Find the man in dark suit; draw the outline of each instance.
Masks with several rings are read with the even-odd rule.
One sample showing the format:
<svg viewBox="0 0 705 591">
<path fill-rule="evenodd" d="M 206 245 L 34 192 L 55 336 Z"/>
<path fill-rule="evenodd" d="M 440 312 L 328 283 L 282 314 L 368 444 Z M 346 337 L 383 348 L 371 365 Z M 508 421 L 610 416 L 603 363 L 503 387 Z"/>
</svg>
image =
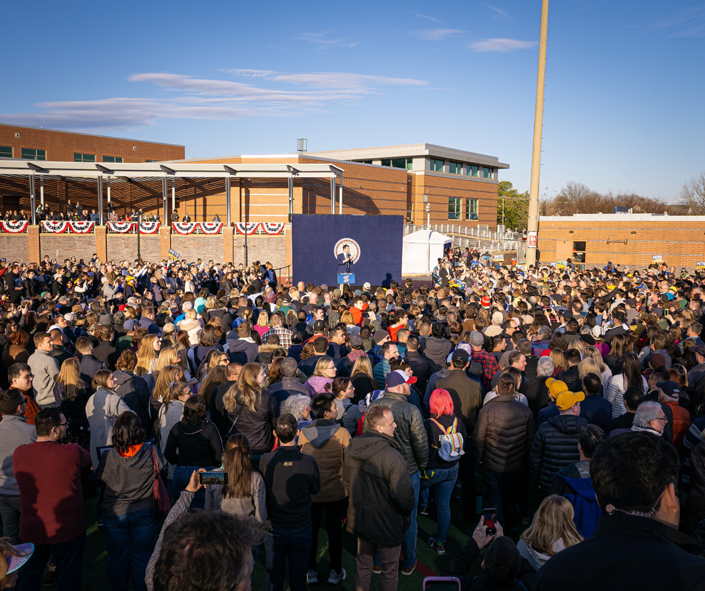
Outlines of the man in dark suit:
<svg viewBox="0 0 705 591">
<path fill-rule="evenodd" d="M 347 243 L 343 247 L 343 253 L 337 254 L 337 260 L 339 269 L 339 273 L 351 273 L 351 267 L 354 263 L 353 258 L 350 253 L 350 247 Z"/>
</svg>

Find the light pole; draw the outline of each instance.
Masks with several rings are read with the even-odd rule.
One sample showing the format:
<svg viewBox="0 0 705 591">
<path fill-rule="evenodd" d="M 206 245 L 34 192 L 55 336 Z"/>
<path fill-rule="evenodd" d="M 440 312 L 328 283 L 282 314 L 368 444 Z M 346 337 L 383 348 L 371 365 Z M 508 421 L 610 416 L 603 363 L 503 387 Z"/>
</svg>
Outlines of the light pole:
<svg viewBox="0 0 705 591">
<path fill-rule="evenodd" d="M 141 262 L 140 237 L 140 229 L 142 213 L 142 210 L 140 209 L 137 214 L 137 255 L 138 263 L 142 263 Z"/>
<path fill-rule="evenodd" d="M 538 228 L 539 193 L 542 135 L 546 53 L 547 41 L 549 0 L 542 0 L 542 6 L 538 70 L 533 144 L 529 207 L 527 229 L 527 251 L 526 262 L 527 266 L 535 265 L 538 240 L 537 234 Z"/>
</svg>

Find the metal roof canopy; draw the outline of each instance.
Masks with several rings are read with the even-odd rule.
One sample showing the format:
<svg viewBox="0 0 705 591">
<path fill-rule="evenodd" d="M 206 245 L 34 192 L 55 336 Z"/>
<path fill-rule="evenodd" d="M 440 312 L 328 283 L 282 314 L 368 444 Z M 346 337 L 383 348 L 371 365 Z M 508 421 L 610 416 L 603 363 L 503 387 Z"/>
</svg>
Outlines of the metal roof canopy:
<svg viewBox="0 0 705 591">
<path fill-rule="evenodd" d="M 310 178 L 333 178 L 343 174 L 343 169 L 334 165 L 324 164 L 259 164 L 164 162 L 136 163 L 88 163 L 23 160 L 14 159 L 0 162 L 0 176 L 11 175 L 26 175 L 93 178 L 111 176 L 127 178 L 148 177 L 165 178 L 226 178 L 230 177 L 265 178 L 287 178 L 291 177 Z"/>
<path fill-rule="evenodd" d="M 164 221 L 168 220 L 168 179 L 185 178 L 221 178 L 225 181 L 227 225 L 231 225 L 230 202 L 231 178 L 288 178 L 289 204 L 289 222 L 293 214 L 293 178 L 330 178 L 332 213 L 335 213 L 336 191 L 336 180 L 340 175 L 339 196 L 339 213 L 342 214 L 343 185 L 343 168 L 330 164 L 257 164 L 172 162 L 168 161 L 144 163 L 86 163 L 11 159 L 0 161 L 0 176 L 29 176 L 32 224 L 36 224 L 36 191 L 35 180 L 39 177 L 41 184 L 40 190 L 42 206 L 44 193 L 43 180 L 49 178 L 96 179 L 98 187 L 99 224 L 103 226 L 103 180 L 108 182 L 108 202 L 110 202 L 110 177 L 122 180 L 156 178 L 162 179 Z M 176 209 L 175 189 L 172 182 L 172 209 Z"/>
</svg>

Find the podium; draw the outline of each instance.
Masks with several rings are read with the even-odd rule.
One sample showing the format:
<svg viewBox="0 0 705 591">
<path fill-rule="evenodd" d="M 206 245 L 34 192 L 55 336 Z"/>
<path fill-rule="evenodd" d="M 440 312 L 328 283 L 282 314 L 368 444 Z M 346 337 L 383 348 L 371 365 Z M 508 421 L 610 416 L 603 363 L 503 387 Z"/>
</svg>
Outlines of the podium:
<svg viewBox="0 0 705 591">
<path fill-rule="evenodd" d="M 344 284 L 353 285 L 355 282 L 355 273 L 338 273 L 338 284 L 341 286 L 346 285 Z"/>
</svg>

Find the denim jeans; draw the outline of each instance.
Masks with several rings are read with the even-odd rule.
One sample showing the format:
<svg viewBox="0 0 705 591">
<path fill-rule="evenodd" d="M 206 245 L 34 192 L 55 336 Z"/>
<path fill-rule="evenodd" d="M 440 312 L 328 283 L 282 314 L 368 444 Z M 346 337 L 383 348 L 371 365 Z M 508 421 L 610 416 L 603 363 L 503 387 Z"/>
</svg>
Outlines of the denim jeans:
<svg viewBox="0 0 705 591">
<path fill-rule="evenodd" d="M 420 472 L 418 471 L 411 475 L 415 498 L 415 505 L 411 515 L 411 524 L 404 536 L 402 544 L 403 562 L 403 568 L 410 568 L 414 566 L 416 562 L 417 534 L 418 530 L 417 523 L 417 511 L 420 489 Z"/>
<path fill-rule="evenodd" d="M 291 591 L 307 591 L 306 577 L 310 550 L 312 542 L 312 524 L 296 529 L 285 529 L 273 528 L 273 547 L 274 559 L 272 567 L 271 582 L 273 591 L 282 591 L 284 587 L 285 571 L 288 558 L 289 574 L 289 585 Z"/>
<path fill-rule="evenodd" d="M 128 591 L 128 581 L 132 580 L 132 591 L 142 591 L 146 590 L 145 579 L 145 571 L 159 535 L 160 529 L 154 506 L 145 509 L 124 515 L 113 516 L 103 513 L 103 520 L 107 553 L 107 573 L 111 591 Z"/>
<path fill-rule="evenodd" d="M 39 591 L 41 587 L 41 578 L 51 554 L 55 557 L 58 576 L 58 591 L 75 591 L 81 589 L 83 578 L 83 564 L 86 541 L 86 534 L 84 533 L 64 543 L 37 545 L 33 554 L 21 570 L 17 586 L 18 591 Z"/>
<path fill-rule="evenodd" d="M 210 471 L 218 468 L 213 467 L 194 466 L 176 466 L 171 484 L 168 491 L 171 496 L 175 501 L 179 498 L 181 491 L 185 490 L 189 483 L 191 475 L 194 471 L 198 472 L 198 470 L 203 469 Z M 205 488 L 203 487 L 195 493 L 194 498 L 191 505 L 191 509 L 203 509 L 205 506 Z"/>
<path fill-rule="evenodd" d="M 512 472 L 502 473 L 495 472 L 488 469 L 483 464 L 483 472 L 487 488 L 488 500 L 489 505 L 497 510 L 497 518 L 499 522 L 503 527 L 506 532 L 515 527 L 517 522 L 517 515 L 516 508 L 518 497 L 518 492 L 521 480 L 521 470 Z"/>
<path fill-rule="evenodd" d="M 434 491 L 438 512 L 438 531 L 436 539 L 440 543 L 444 545 L 447 541 L 451 516 L 450 507 L 450 501 L 455 484 L 458 476 L 459 468 L 457 461 L 453 468 L 445 469 L 426 469 L 425 474 L 430 477 L 421 479 L 420 484 L 420 489 L 421 503 L 422 507 L 427 507 L 430 489 Z"/>
<path fill-rule="evenodd" d="M 5 495 L 0 495 L 0 520 L 2 523 L 2 536 L 10 539 L 10 543 L 17 544 L 19 541 L 20 507 L 20 499 L 19 495 L 15 496 Z"/>
</svg>

